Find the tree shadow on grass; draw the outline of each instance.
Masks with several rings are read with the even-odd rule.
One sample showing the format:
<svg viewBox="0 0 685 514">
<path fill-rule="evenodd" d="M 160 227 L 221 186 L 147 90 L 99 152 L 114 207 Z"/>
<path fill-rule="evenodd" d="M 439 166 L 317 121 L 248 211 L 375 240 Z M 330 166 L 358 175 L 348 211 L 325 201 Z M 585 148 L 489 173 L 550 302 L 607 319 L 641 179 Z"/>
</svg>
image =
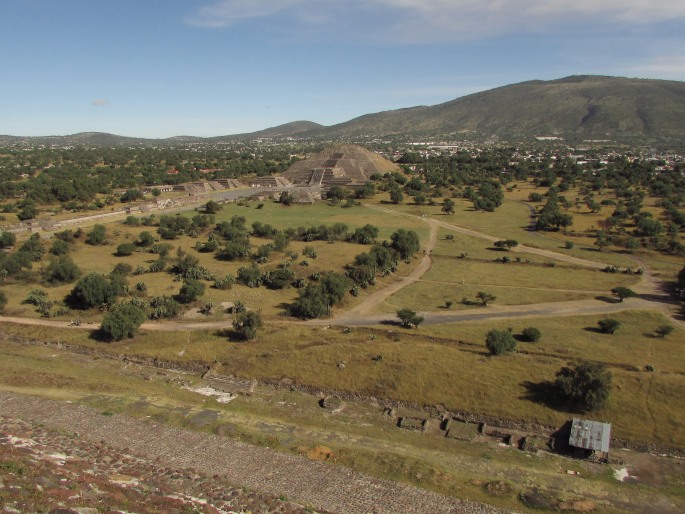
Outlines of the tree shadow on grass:
<svg viewBox="0 0 685 514">
<path fill-rule="evenodd" d="M 604 295 L 599 295 L 595 297 L 596 300 L 601 301 L 612 304 L 621 303 L 620 301 L 613 297 Z"/>
<path fill-rule="evenodd" d="M 607 333 L 603 331 L 598 327 L 584 327 L 583 330 L 589 332 L 591 332 L 599 334 L 603 334 Z"/>
<path fill-rule="evenodd" d="M 522 398 L 545 406 L 557 411 L 568 411 L 565 399 L 561 392 L 554 382 L 550 381 L 533 382 L 525 381 L 520 384 L 527 390 Z"/>
<path fill-rule="evenodd" d="M 105 334 L 104 331 L 99 328 L 91 330 L 88 336 L 88 340 L 89 339 L 96 342 L 110 344 L 115 342 Z"/>
</svg>

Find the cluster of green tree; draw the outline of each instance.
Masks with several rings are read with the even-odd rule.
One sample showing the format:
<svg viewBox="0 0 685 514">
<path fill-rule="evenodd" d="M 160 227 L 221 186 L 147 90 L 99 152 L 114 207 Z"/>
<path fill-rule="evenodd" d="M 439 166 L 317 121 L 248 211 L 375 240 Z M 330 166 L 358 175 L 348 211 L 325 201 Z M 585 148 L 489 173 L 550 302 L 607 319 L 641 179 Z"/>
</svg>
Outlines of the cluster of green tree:
<svg viewBox="0 0 685 514">
<path fill-rule="evenodd" d="M 571 206 L 565 197 L 558 195 L 558 188 L 552 186 L 547 194 L 547 201 L 537 217 L 536 226 L 536 230 L 557 230 L 561 229 L 565 230 L 574 223 L 572 215 L 561 211 L 562 206 L 566 211 Z"/>
<path fill-rule="evenodd" d="M 293 153 L 318 151 L 322 149 L 319 143 L 295 148 L 292 144 L 247 147 L 241 143 L 226 145 L 210 145 L 143 147 L 118 146 L 20 149 L 7 147 L 0 152 L 0 199 L 24 198 L 32 202 L 33 207 L 24 211 L 25 206 L 13 202 L 14 208 L 23 210 L 24 220 L 36 217 L 35 204 L 61 204 L 65 209 L 76 210 L 98 209 L 117 201 L 128 202 L 142 197 L 141 188 L 164 184 L 177 184 L 209 178 L 235 178 L 247 175 L 263 176 L 284 171 L 293 163 Z M 126 190 L 117 197 L 114 190 Z"/>
</svg>

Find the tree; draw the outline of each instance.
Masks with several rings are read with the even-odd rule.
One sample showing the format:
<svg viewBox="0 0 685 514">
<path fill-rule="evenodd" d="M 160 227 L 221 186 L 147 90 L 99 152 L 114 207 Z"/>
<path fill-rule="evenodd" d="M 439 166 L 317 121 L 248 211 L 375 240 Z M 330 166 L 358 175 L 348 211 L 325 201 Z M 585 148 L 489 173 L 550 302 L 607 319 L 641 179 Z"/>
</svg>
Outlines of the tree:
<svg viewBox="0 0 685 514">
<path fill-rule="evenodd" d="M 146 248 L 151 247 L 155 242 L 155 238 L 150 232 L 146 231 L 141 231 L 138 238 L 136 242 L 138 246 Z"/>
<path fill-rule="evenodd" d="M 540 330 L 534 327 L 527 327 L 522 330 L 522 335 L 525 340 L 529 342 L 537 342 L 541 339 L 541 334 Z"/>
<path fill-rule="evenodd" d="M 144 196 L 142 192 L 138 189 L 129 189 L 122 194 L 120 198 L 121 202 L 125 203 L 135 201 L 143 198 Z"/>
<path fill-rule="evenodd" d="M 499 240 L 494 242 L 494 246 L 499 249 L 508 251 L 512 248 L 518 246 L 518 241 L 511 239 L 508 239 L 504 240 Z"/>
<path fill-rule="evenodd" d="M 13 247 L 16 242 L 16 235 L 11 232 L 5 232 L 3 231 L 0 235 L 0 249 L 3 249 Z"/>
<path fill-rule="evenodd" d="M 406 260 L 412 257 L 412 255 L 420 249 L 420 244 L 418 234 L 411 230 L 399 229 L 391 235 L 391 242 L 390 246 L 396 251 L 401 259 Z"/>
<path fill-rule="evenodd" d="M 69 256 L 63 255 L 51 261 L 45 271 L 45 275 L 50 282 L 57 283 L 71 283 L 80 277 L 81 271 Z"/>
<path fill-rule="evenodd" d="M 476 295 L 476 298 L 480 301 L 483 306 L 487 306 L 490 302 L 494 301 L 496 298 L 495 296 L 489 293 L 483 291 L 479 291 Z"/>
<path fill-rule="evenodd" d="M 356 242 L 360 244 L 372 244 L 378 236 L 379 231 L 378 228 L 370 224 L 367 224 L 362 227 L 356 229 L 354 233 L 350 236 L 350 240 Z"/>
<path fill-rule="evenodd" d="M 612 334 L 619 328 L 620 324 L 618 320 L 608 318 L 598 321 L 599 330 L 603 333 Z"/>
<path fill-rule="evenodd" d="M 254 311 L 246 311 L 239 314 L 233 322 L 233 328 L 243 340 L 252 340 L 256 338 L 257 334 L 257 330 L 263 326 L 260 314 Z"/>
<path fill-rule="evenodd" d="M 556 374 L 556 386 L 569 402 L 582 409 L 590 411 L 598 409 L 605 405 L 611 391 L 612 375 L 604 363 L 582 361 L 570 367 L 563 367 Z"/>
<path fill-rule="evenodd" d="M 209 200 L 205 205 L 204 207 L 204 211 L 208 214 L 215 214 L 219 212 L 223 207 L 217 202 L 213 200 Z"/>
<path fill-rule="evenodd" d="M 396 312 L 397 316 L 401 321 L 403 327 L 408 328 L 416 327 L 424 321 L 424 319 L 422 316 L 418 316 L 416 312 L 408 308 L 404 308 L 400 309 Z"/>
<path fill-rule="evenodd" d="M 247 286 L 252 288 L 256 288 L 260 286 L 261 278 L 262 274 L 259 268 L 253 263 L 250 267 L 239 267 L 237 274 L 237 280 Z"/>
<path fill-rule="evenodd" d="M 127 337 L 132 339 L 145 319 L 145 314 L 143 310 L 131 304 L 121 304 L 104 316 L 101 328 L 102 333 L 109 339 L 114 341 L 118 341 Z"/>
<path fill-rule="evenodd" d="M 186 303 L 190 303 L 195 301 L 204 294 L 205 290 L 205 284 L 196 279 L 188 278 L 184 280 L 184 282 L 179 293 L 178 298 L 181 302 Z"/>
<path fill-rule="evenodd" d="M 393 187 L 390 191 L 390 199 L 391 203 L 395 204 L 399 204 L 400 203 L 404 200 L 404 196 L 400 188 L 398 187 Z"/>
<path fill-rule="evenodd" d="M 35 218 L 38 214 L 38 210 L 33 201 L 27 200 L 23 204 L 22 208 L 17 214 L 18 220 L 23 221 Z"/>
<path fill-rule="evenodd" d="M 330 201 L 331 204 L 337 204 L 344 200 L 348 197 L 348 192 L 340 186 L 335 185 L 330 188 L 326 194 L 326 198 Z"/>
<path fill-rule="evenodd" d="M 287 191 L 283 191 L 280 196 L 279 199 L 279 203 L 286 206 L 290 206 L 293 203 L 294 199 L 291 193 Z"/>
<path fill-rule="evenodd" d="M 494 329 L 489 331 L 486 337 L 486 348 L 494 355 L 500 355 L 504 353 L 512 351 L 516 348 L 517 342 L 510 330 L 496 330 Z"/>
<path fill-rule="evenodd" d="M 116 293 L 107 279 L 101 274 L 93 272 L 80 279 L 71 292 L 71 299 L 84 308 L 98 307 L 104 304 L 113 304 L 116 299 Z"/>
<path fill-rule="evenodd" d="M 96 224 L 91 231 L 87 234 L 86 243 L 92 245 L 101 245 L 105 243 L 106 232 L 106 228 L 104 225 Z"/>
<path fill-rule="evenodd" d="M 678 282 L 678 287 L 682 289 L 685 289 L 685 266 L 679 271 L 678 276 L 678 277 L 677 284 Z"/>
<path fill-rule="evenodd" d="M 59 239 L 54 239 L 54 240 L 50 249 L 50 253 L 57 256 L 64 255 L 68 253 L 70 249 L 70 245 L 66 241 Z"/>
<path fill-rule="evenodd" d="M 637 296 L 636 292 L 629 288 L 621 286 L 611 289 L 611 293 L 618 298 L 619 302 L 623 302 L 624 298 L 629 298 Z"/>
<path fill-rule="evenodd" d="M 448 215 L 454 214 L 455 210 L 455 203 L 452 199 L 446 198 L 445 198 L 442 205 L 441 212 Z"/>
</svg>

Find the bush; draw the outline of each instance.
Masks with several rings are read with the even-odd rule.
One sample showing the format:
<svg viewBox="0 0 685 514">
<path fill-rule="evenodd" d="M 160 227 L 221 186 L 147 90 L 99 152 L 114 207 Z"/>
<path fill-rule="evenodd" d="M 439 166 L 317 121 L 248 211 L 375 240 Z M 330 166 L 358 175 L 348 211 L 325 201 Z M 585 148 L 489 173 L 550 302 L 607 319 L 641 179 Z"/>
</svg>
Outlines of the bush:
<svg viewBox="0 0 685 514">
<path fill-rule="evenodd" d="M 500 355 L 512 351 L 516 348 L 517 342 L 510 330 L 493 330 L 489 331 L 486 337 L 486 348 L 494 355 Z"/>
<path fill-rule="evenodd" d="M 101 326 L 101 330 L 105 337 L 111 340 L 118 341 L 126 337 L 131 338 L 133 337 L 145 319 L 145 314 L 143 310 L 129 303 L 120 305 L 105 315 Z"/>
<path fill-rule="evenodd" d="M 59 239 L 55 239 L 52 244 L 50 249 L 50 253 L 57 256 L 64 255 L 68 253 L 70 249 L 69 243 L 63 240 Z"/>
<path fill-rule="evenodd" d="M 173 298 L 166 296 L 158 296 L 151 299 L 150 305 L 153 309 L 152 313 L 149 314 L 150 319 L 175 318 L 180 313 L 180 305 Z"/>
<path fill-rule="evenodd" d="M 240 282 L 249 287 L 254 288 L 259 287 L 261 280 L 262 273 L 257 266 L 254 264 L 248 267 L 240 267 L 238 270 L 237 278 Z"/>
<path fill-rule="evenodd" d="M 7 297 L 4 291 L 0 290 L 0 312 L 3 312 L 7 304 Z"/>
<path fill-rule="evenodd" d="M 98 307 L 104 304 L 113 304 L 116 299 L 116 292 L 112 287 L 109 281 L 102 275 L 98 273 L 91 273 L 79 280 L 70 295 L 72 300 L 84 308 Z"/>
<path fill-rule="evenodd" d="M 251 340 L 256 338 L 258 329 L 262 327 L 262 321 L 259 313 L 252 311 L 246 311 L 239 314 L 233 322 L 233 328 L 243 340 Z"/>
<path fill-rule="evenodd" d="M 101 245 L 105 243 L 106 233 L 106 229 L 104 225 L 96 224 L 93 228 L 88 234 L 86 239 L 86 243 L 92 245 Z"/>
<path fill-rule="evenodd" d="M 416 327 L 424 321 L 424 319 L 422 316 L 418 316 L 416 312 L 410 309 L 404 308 L 396 312 L 397 317 L 401 320 L 402 326 L 406 328 Z"/>
<path fill-rule="evenodd" d="M 135 251 L 136 250 L 136 246 L 132 243 L 123 243 L 119 245 L 118 244 L 116 254 L 119 256 L 128 256 L 132 255 Z"/>
<path fill-rule="evenodd" d="M 601 408 L 608 399 L 611 388 L 612 375 L 604 363 L 582 361 L 571 367 L 563 367 L 557 372 L 555 384 L 568 401 L 585 410 L 593 410 Z"/>
<path fill-rule="evenodd" d="M 614 334 L 616 330 L 620 327 L 620 322 L 617 320 L 608 318 L 598 321 L 599 330 L 603 333 Z"/>
<path fill-rule="evenodd" d="M 46 276 L 49 281 L 55 283 L 70 283 L 78 279 L 81 274 L 80 270 L 70 257 L 63 255 L 51 261 L 46 270 Z"/>
<path fill-rule="evenodd" d="M 205 290 L 205 284 L 197 280 L 188 278 L 190 279 L 185 279 L 183 285 L 180 290 L 178 297 L 181 302 L 186 303 L 190 303 L 195 301 L 204 294 Z"/>
<path fill-rule="evenodd" d="M 0 249 L 9 248 L 13 246 L 16 242 L 16 235 L 11 232 L 5 232 L 3 231 L 0 235 Z"/>
<path fill-rule="evenodd" d="M 541 339 L 541 334 L 540 330 L 534 327 L 528 327 L 522 330 L 522 335 L 525 340 L 529 342 L 537 342 Z"/>
<path fill-rule="evenodd" d="M 655 331 L 656 335 L 661 338 L 664 338 L 674 331 L 674 327 L 670 325 L 663 325 L 658 327 Z"/>
</svg>

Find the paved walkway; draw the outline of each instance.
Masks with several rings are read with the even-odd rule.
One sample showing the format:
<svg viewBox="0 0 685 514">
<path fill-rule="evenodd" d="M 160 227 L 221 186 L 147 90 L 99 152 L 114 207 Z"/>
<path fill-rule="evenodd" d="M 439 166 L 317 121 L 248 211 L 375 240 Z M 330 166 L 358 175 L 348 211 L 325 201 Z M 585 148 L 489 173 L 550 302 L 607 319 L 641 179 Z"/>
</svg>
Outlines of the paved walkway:
<svg viewBox="0 0 685 514">
<path fill-rule="evenodd" d="M 104 416 L 95 409 L 83 406 L 10 393 L 2 392 L 0 396 L 0 415 L 42 424 L 55 429 L 78 433 L 81 438 L 95 444 L 102 442 L 117 450 L 151 459 L 158 459 L 172 467 L 182 469 L 194 469 L 209 476 L 218 475 L 229 482 L 261 492 L 286 497 L 298 503 L 333 512 L 348 513 L 408 513 L 427 514 L 450 513 L 496 513 L 505 511 L 485 505 L 449 497 L 401 484 L 368 476 L 342 467 L 326 464 L 213 435 L 179 429 L 120 415 Z"/>
</svg>

